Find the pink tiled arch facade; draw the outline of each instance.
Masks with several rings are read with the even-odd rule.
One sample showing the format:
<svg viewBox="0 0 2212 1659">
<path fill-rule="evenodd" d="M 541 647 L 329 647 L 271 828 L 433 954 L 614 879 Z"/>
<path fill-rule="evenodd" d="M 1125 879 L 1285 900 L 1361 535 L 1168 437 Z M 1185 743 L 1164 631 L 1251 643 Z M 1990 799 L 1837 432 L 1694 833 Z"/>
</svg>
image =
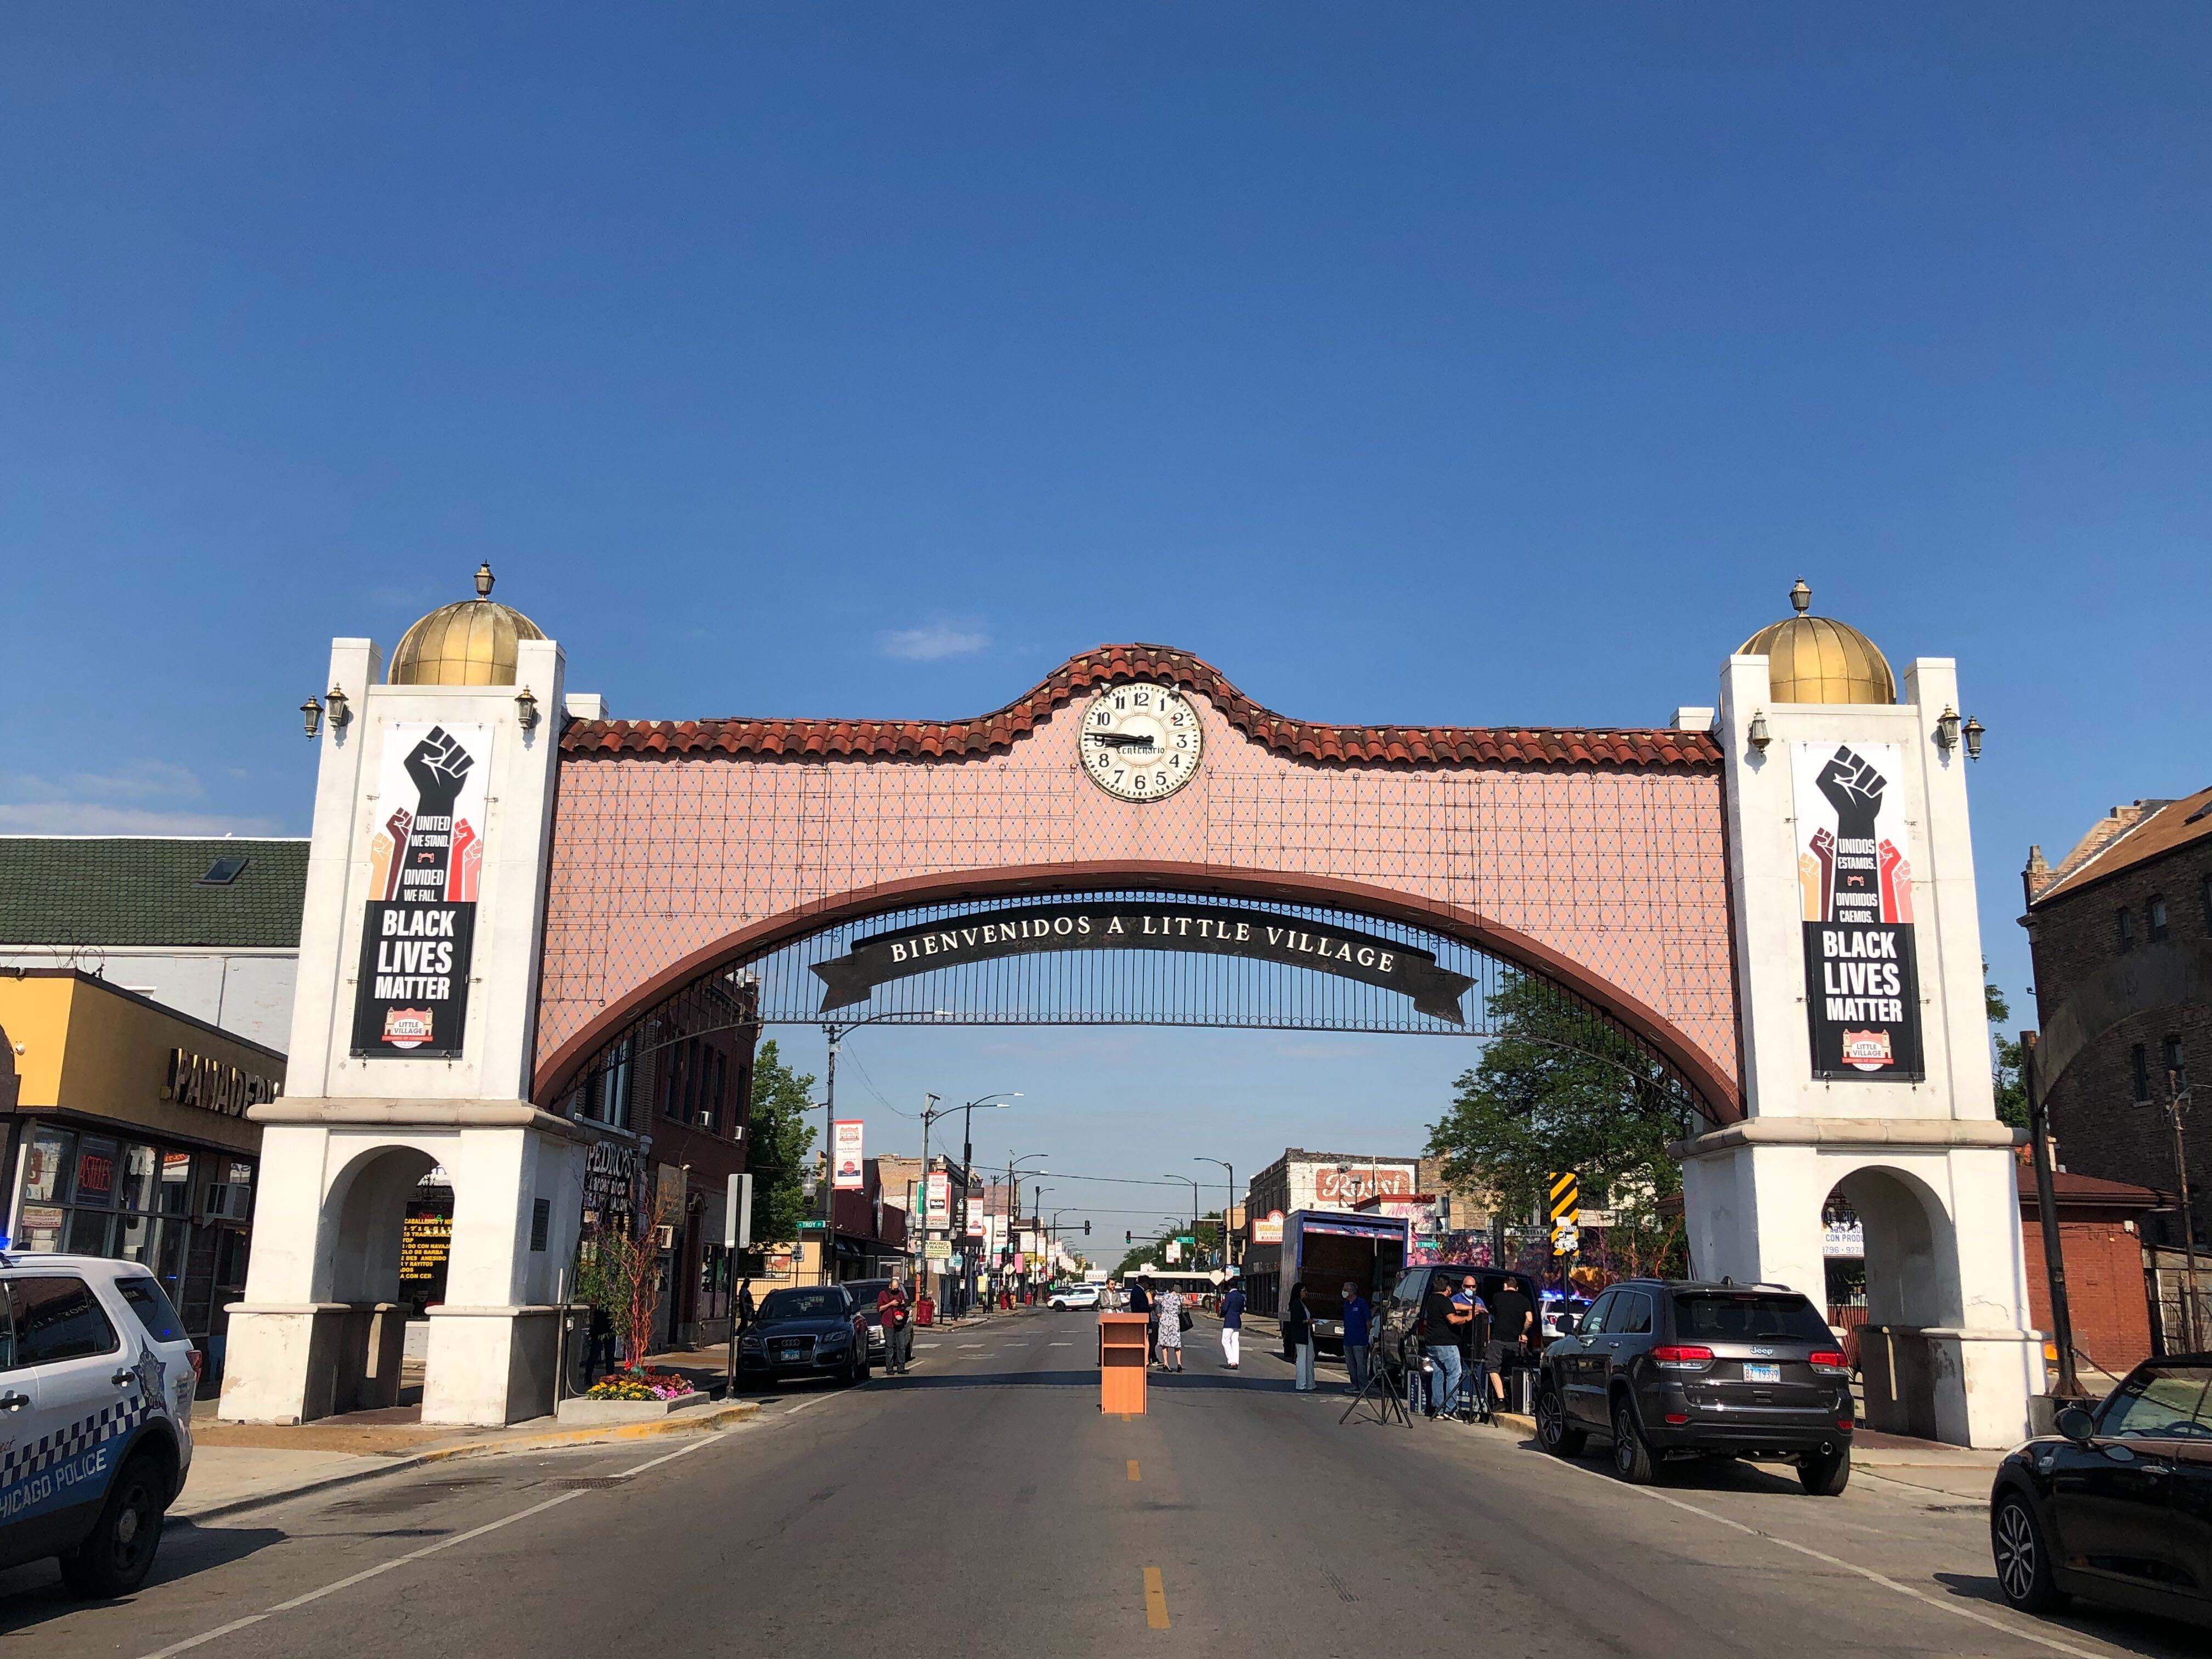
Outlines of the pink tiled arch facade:
<svg viewBox="0 0 2212 1659">
<path fill-rule="evenodd" d="M 1257 708 L 1202 663 L 1157 647 L 1104 647 L 1069 664 L 1019 703 L 980 721 L 925 726 L 820 722 L 580 723 L 563 736 L 536 1042 L 539 1098 L 551 1098 L 599 1041 L 680 984 L 840 921 L 945 897 L 1140 884 L 1299 897 L 1421 921 L 1539 970 L 1601 1004 L 1669 1054 L 1725 1119 L 1741 1115 L 1719 757 L 1708 739 L 1671 732 L 1513 732 L 1304 726 Z M 1206 757 L 1197 778 L 1166 800 L 1125 804 L 1091 784 L 1077 756 L 1081 704 L 1095 685 L 1152 677 L 1179 680 L 1205 721 Z"/>
</svg>

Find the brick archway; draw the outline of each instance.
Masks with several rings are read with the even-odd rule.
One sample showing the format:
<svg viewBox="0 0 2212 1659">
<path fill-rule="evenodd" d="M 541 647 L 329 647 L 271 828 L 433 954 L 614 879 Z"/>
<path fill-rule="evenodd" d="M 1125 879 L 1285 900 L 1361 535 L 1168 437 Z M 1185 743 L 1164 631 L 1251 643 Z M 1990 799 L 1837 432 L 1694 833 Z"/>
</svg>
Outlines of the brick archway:
<svg viewBox="0 0 2212 1659">
<path fill-rule="evenodd" d="M 1114 888 L 1150 889 L 1245 900 L 1322 905 L 1355 915 L 1406 923 L 1463 943 L 1550 981 L 1619 1020 L 1679 1070 L 1708 1105 L 1716 1123 L 1737 1122 L 1743 1115 L 1736 1083 L 1665 1017 L 1550 947 L 1476 914 L 1361 884 L 1330 878 L 1146 861 L 1105 861 L 950 872 L 876 885 L 759 921 L 672 963 L 599 1013 L 544 1058 L 535 1076 L 534 1094 L 541 1102 L 560 1098 L 592 1054 L 638 1016 L 682 988 L 832 927 L 929 904 L 1057 895 Z"/>
</svg>

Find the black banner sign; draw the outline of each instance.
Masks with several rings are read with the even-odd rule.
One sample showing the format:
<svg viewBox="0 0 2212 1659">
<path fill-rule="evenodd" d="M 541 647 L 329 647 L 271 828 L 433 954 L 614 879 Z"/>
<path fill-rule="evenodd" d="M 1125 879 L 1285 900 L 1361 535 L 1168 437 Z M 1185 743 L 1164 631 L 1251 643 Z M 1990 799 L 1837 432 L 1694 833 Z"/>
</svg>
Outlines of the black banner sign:
<svg viewBox="0 0 2212 1659">
<path fill-rule="evenodd" d="M 825 1012 L 867 1000 L 877 985 L 935 969 L 1024 954 L 1072 950 L 1157 950 L 1237 956 L 1309 968 L 1407 995 L 1421 1013 L 1463 1025 L 1460 999 L 1474 982 L 1470 977 L 1438 966 L 1432 953 L 1373 936 L 1266 911 L 1203 904 L 1123 901 L 1020 906 L 857 939 L 850 955 L 813 966 L 826 985 L 820 1010 Z"/>
<path fill-rule="evenodd" d="M 1814 1077 L 1825 1079 L 1917 1081 L 1925 1076 L 1914 938 L 1913 883 L 1904 810 L 1890 786 L 1903 771 L 1903 755 L 1896 744 L 1793 744 L 1806 991 Z"/>
<path fill-rule="evenodd" d="M 355 1055 L 453 1059 L 463 1054 L 478 882 L 483 860 L 486 779 L 480 761 L 489 746 L 489 727 L 395 725 L 386 730 L 381 801 L 396 803 L 372 840 L 372 890 L 377 896 L 366 904 L 357 970 L 352 1051 Z"/>
<path fill-rule="evenodd" d="M 1807 922 L 1803 924 L 1814 1077 L 1827 1079 L 1884 1078 L 1916 1081 L 1923 1076 L 1918 989 L 1911 924 Z"/>
</svg>

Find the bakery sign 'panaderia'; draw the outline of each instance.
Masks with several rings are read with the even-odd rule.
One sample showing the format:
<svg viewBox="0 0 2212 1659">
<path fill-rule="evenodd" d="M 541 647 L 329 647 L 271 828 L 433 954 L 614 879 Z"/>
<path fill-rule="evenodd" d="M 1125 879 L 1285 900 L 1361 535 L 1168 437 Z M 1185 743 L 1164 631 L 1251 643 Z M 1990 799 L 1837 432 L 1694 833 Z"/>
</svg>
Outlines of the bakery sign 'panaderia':
<svg viewBox="0 0 2212 1659">
<path fill-rule="evenodd" d="M 1904 810 L 1894 782 L 1903 775 L 1903 750 L 1895 744 L 1844 745 L 1800 743 L 1791 745 L 1812 1073 L 1816 1079 L 1919 1081 L 1923 1076 L 1921 1014 L 1914 944 L 1912 881 Z"/>
</svg>

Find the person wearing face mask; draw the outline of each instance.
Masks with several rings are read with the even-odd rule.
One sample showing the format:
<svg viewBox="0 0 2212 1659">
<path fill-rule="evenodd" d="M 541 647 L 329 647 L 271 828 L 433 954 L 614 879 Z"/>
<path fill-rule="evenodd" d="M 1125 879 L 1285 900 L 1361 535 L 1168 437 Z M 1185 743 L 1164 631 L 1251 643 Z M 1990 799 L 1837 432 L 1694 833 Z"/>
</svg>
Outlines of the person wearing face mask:
<svg viewBox="0 0 2212 1659">
<path fill-rule="evenodd" d="M 1354 1282 L 1347 1281 L 1342 1286 L 1342 1337 L 1350 1387 L 1355 1394 L 1364 1391 L 1370 1377 L 1372 1307 Z"/>
</svg>

